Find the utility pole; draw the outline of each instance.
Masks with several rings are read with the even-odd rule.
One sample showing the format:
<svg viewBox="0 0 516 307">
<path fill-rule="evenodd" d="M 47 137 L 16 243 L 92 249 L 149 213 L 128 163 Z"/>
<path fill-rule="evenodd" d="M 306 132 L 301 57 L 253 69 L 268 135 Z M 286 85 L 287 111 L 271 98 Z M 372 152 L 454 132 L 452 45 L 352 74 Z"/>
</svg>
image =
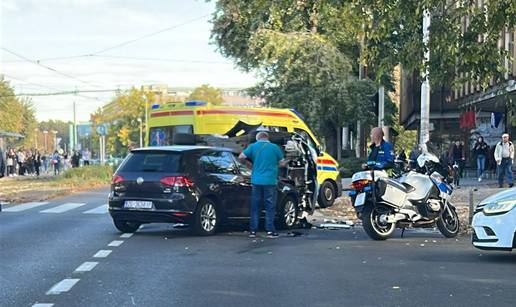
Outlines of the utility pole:
<svg viewBox="0 0 516 307">
<path fill-rule="evenodd" d="M 384 119 L 385 115 L 384 106 L 384 97 L 385 99 L 384 87 L 382 84 L 379 88 L 378 93 L 379 96 L 378 101 L 379 102 L 378 109 L 378 127 L 381 127 L 383 130 L 384 124 Z"/>
<path fill-rule="evenodd" d="M 421 103 L 420 126 L 420 146 L 424 153 L 427 151 L 426 144 L 430 138 L 430 86 L 428 78 L 429 71 L 426 67 L 430 56 L 430 52 L 428 48 L 429 36 L 430 35 L 429 30 L 431 20 L 429 9 L 425 9 L 423 17 L 423 45 L 425 46 L 426 50 L 425 50 L 423 63 L 425 68 L 422 77 L 423 81 L 421 87 Z"/>
<path fill-rule="evenodd" d="M 76 113 L 76 103 L 74 100 L 73 105 L 73 136 L 69 136 L 72 138 L 73 138 L 73 148 L 70 149 L 77 147 L 77 130 Z"/>
</svg>

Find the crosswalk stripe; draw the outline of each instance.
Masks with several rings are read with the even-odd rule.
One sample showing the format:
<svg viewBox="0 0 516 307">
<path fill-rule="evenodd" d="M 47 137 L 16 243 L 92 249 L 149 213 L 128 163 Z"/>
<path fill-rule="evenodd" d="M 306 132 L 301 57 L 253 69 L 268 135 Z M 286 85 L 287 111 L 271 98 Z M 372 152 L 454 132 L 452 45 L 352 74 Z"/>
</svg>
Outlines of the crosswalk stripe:
<svg viewBox="0 0 516 307">
<path fill-rule="evenodd" d="M 66 203 L 59 206 L 55 207 L 40 211 L 42 213 L 61 213 L 78 208 L 79 207 L 86 205 L 85 203 Z"/>
<path fill-rule="evenodd" d="M 108 204 L 103 204 L 105 205 L 102 205 L 90 210 L 88 210 L 82 213 L 89 214 L 104 214 L 108 213 Z"/>
<path fill-rule="evenodd" d="M 48 202 L 29 202 L 31 203 L 27 203 L 13 206 L 14 207 L 7 208 L 2 211 L 6 212 L 19 212 L 31 209 L 37 207 L 42 206 L 48 204 Z"/>
</svg>

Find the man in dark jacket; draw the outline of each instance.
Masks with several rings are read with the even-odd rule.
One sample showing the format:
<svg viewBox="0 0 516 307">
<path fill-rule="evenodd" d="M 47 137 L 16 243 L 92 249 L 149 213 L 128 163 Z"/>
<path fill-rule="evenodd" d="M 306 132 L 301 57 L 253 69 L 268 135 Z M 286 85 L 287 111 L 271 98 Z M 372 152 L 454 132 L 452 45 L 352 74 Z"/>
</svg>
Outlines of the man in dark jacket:
<svg viewBox="0 0 516 307">
<path fill-rule="evenodd" d="M 388 169 L 393 167 L 394 161 L 394 156 L 393 149 L 392 145 L 383 139 L 384 135 L 383 130 L 379 127 L 375 127 L 371 132 L 371 138 L 373 143 L 370 146 L 370 152 L 368 158 L 368 162 L 374 161 L 376 163 L 374 169 Z"/>
<path fill-rule="evenodd" d="M 4 177 L 5 171 L 5 157 L 4 153 L 2 149 L 0 149 L 0 178 Z"/>
</svg>

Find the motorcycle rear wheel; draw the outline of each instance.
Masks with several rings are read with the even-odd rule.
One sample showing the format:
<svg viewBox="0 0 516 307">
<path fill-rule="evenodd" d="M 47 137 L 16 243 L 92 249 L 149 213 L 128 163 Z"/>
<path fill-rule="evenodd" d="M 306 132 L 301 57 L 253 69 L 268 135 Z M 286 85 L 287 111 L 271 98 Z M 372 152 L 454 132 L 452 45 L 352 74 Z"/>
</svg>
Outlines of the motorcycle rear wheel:
<svg viewBox="0 0 516 307">
<path fill-rule="evenodd" d="M 445 237 L 449 238 L 453 238 L 457 236 L 459 232 L 460 226 L 459 218 L 456 212 L 452 207 L 448 210 L 444 210 L 439 218 L 436 223 L 438 229 Z M 452 213 L 451 217 L 448 211 Z"/>
<path fill-rule="evenodd" d="M 397 224 L 391 223 L 384 223 L 380 220 L 381 214 L 388 214 L 389 210 L 386 208 L 370 206 L 366 206 L 364 209 L 363 216 L 362 220 L 364 229 L 370 238 L 374 240 L 385 240 L 389 238 L 394 232 Z"/>
</svg>

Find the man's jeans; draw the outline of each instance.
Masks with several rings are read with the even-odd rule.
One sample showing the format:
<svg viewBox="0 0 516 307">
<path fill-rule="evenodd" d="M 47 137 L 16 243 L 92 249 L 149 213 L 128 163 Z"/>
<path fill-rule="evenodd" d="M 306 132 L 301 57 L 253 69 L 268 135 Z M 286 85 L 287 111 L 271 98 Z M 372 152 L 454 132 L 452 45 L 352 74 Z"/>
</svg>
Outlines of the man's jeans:
<svg viewBox="0 0 516 307">
<path fill-rule="evenodd" d="M 498 167 L 498 182 L 500 186 L 502 186 L 504 177 L 507 173 L 508 183 L 511 184 L 513 183 L 512 166 L 512 160 L 508 158 L 503 158 L 501 163 Z"/>
<path fill-rule="evenodd" d="M 275 214 L 276 210 L 276 206 L 277 196 L 276 185 L 253 185 L 252 188 L 250 216 L 250 231 L 257 231 L 259 223 L 260 214 L 261 210 L 261 206 L 264 202 L 266 211 L 265 228 L 267 232 L 275 232 L 274 221 Z"/>
<path fill-rule="evenodd" d="M 477 157 L 477 177 L 480 178 L 483 173 L 485 169 L 485 165 L 486 159 L 485 155 L 481 154 L 480 153 Z"/>
</svg>

